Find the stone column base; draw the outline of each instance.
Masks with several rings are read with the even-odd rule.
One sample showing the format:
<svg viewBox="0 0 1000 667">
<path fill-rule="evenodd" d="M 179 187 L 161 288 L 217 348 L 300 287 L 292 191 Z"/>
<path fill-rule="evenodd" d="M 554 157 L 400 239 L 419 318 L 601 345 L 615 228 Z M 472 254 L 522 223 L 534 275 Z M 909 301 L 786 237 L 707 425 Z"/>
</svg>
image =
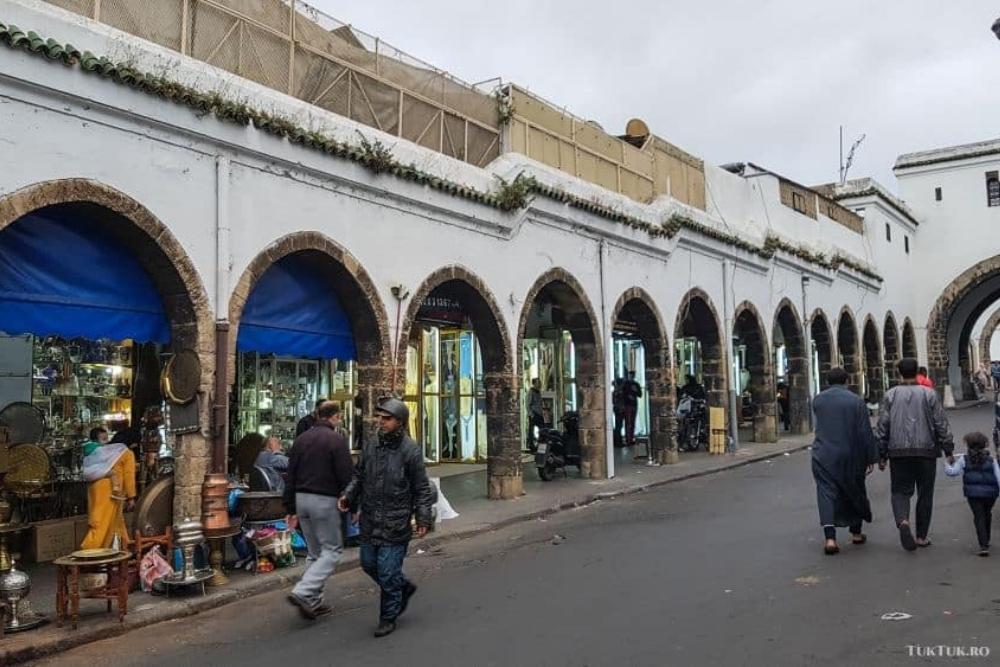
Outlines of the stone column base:
<svg viewBox="0 0 1000 667">
<path fill-rule="evenodd" d="M 679 462 L 679 452 L 675 449 L 668 449 L 659 451 L 659 463 L 664 464 L 675 464 Z"/>
<path fill-rule="evenodd" d="M 508 500 L 517 498 L 524 495 L 523 484 L 523 478 L 521 474 L 513 475 L 491 475 L 488 476 L 488 497 L 492 500 Z"/>
</svg>

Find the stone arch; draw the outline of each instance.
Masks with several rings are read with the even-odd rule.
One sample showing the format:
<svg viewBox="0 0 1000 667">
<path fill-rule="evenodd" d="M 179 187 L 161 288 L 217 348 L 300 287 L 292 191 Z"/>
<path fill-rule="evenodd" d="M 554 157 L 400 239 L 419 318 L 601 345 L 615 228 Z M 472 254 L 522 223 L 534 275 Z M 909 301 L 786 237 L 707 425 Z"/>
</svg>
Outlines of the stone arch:
<svg viewBox="0 0 1000 667">
<path fill-rule="evenodd" d="M 107 222 L 126 246 L 135 250 L 135 257 L 150 276 L 163 301 L 163 305 L 171 325 L 171 347 L 196 349 L 201 362 L 200 392 L 204 398 L 198 420 L 202 426 L 198 432 L 177 437 L 174 516 L 199 516 L 201 511 L 201 486 L 211 463 L 211 409 L 215 368 L 215 341 L 213 317 L 206 292 L 196 267 L 170 229 L 147 208 L 127 194 L 99 181 L 83 178 L 71 178 L 35 183 L 0 197 L 0 232 L 27 214 L 49 207 L 73 206 L 75 214 Z"/>
<path fill-rule="evenodd" d="M 530 318 L 540 299 L 550 301 L 558 307 L 565 319 L 561 324 L 571 334 L 576 354 L 576 387 L 581 397 L 579 401 L 582 462 L 581 471 L 583 476 L 593 479 L 607 478 L 606 425 L 606 394 L 603 350 L 600 321 L 595 314 L 585 291 L 577 280 L 567 270 L 557 267 L 549 270 L 537 279 L 526 295 L 518 326 L 517 350 L 522 350 Z"/>
<path fill-rule="evenodd" d="M 756 442 L 773 442 L 777 440 L 775 385 L 771 360 L 768 348 L 768 337 L 761 317 L 755 306 L 750 301 L 744 301 L 735 308 L 732 336 L 746 345 L 746 360 L 745 367 L 750 373 L 749 385 L 750 401 L 749 407 L 740 397 L 741 423 L 744 417 L 752 417 L 752 439 Z"/>
<path fill-rule="evenodd" d="M 905 317 L 904 320 L 901 333 L 901 346 L 902 358 L 909 358 L 918 359 L 918 354 L 916 337 L 914 328 L 912 322 L 909 317 Z"/>
<path fill-rule="evenodd" d="M 898 362 L 901 357 L 900 350 L 899 332 L 894 314 L 890 310 L 886 315 L 883 330 L 883 352 L 884 356 L 885 372 L 888 379 L 888 387 L 885 389 L 891 388 L 897 385 L 902 381 L 898 371 Z"/>
<path fill-rule="evenodd" d="M 650 419 L 649 431 L 650 443 L 649 448 L 650 456 L 662 463 L 674 463 L 677 457 L 675 411 L 675 387 L 668 334 L 658 309 L 652 297 L 644 290 L 638 287 L 632 287 L 625 291 L 618 299 L 612 311 L 611 323 L 614 327 L 623 317 L 635 323 L 644 348 L 646 385 L 644 389 L 648 395 Z"/>
<path fill-rule="evenodd" d="M 313 230 L 293 233 L 280 238 L 261 251 L 252 259 L 235 284 L 229 301 L 229 340 L 228 377 L 231 385 L 236 379 L 236 343 L 243 310 L 256 283 L 275 262 L 296 255 L 317 258 L 323 265 L 329 287 L 338 297 L 350 320 L 357 353 L 356 365 L 359 391 L 361 395 L 363 432 L 365 437 L 371 437 L 376 429 L 373 418 L 375 408 L 380 398 L 396 391 L 396 369 L 401 362 L 393 356 L 388 319 L 385 308 L 373 281 L 357 259 L 341 246 L 325 235 Z"/>
<path fill-rule="evenodd" d="M 987 322 L 981 334 L 980 343 L 980 359 L 988 364 L 991 362 L 991 351 L 992 341 L 998 327 L 1000 327 L 1000 309 L 997 309 L 991 316 Z"/>
<path fill-rule="evenodd" d="M 783 416 L 791 433 L 798 434 L 807 432 L 809 427 L 809 398 L 808 375 L 809 353 L 804 340 L 802 324 L 794 304 L 787 298 L 783 298 L 775 312 L 772 328 L 772 336 L 776 350 L 779 339 L 784 343 L 788 367 L 787 372 L 787 413 L 779 409 L 779 417 Z"/>
<path fill-rule="evenodd" d="M 483 383 L 486 396 L 488 496 L 492 499 L 511 499 L 523 495 L 523 482 L 520 449 L 520 422 L 518 393 L 515 389 L 515 365 L 507 326 L 497 301 L 483 280 L 468 269 L 458 264 L 440 268 L 429 275 L 411 297 L 400 331 L 400 347 L 404 346 L 417 331 L 416 324 L 419 310 L 426 299 L 440 289 L 444 289 L 461 301 L 463 310 L 470 319 L 480 347 L 483 363 Z"/>
<path fill-rule="evenodd" d="M 683 297 L 678 308 L 675 323 L 675 344 L 686 338 L 698 338 L 701 348 L 701 381 L 705 388 L 710 406 L 726 409 L 727 400 L 726 351 L 723 345 L 722 324 L 712 300 L 706 292 L 699 288 L 692 288 Z M 686 379 L 678 376 L 678 385 L 682 384 Z"/>
<path fill-rule="evenodd" d="M 828 318 L 822 309 L 816 309 L 810 319 L 810 338 L 815 351 L 818 375 L 816 386 L 822 391 L 829 386 L 827 375 L 832 367 L 835 356 L 835 341 Z"/>
<path fill-rule="evenodd" d="M 872 315 L 867 315 L 863 327 L 862 341 L 865 377 L 865 391 L 868 402 L 880 402 L 885 389 L 882 342 L 877 326 Z"/>
<path fill-rule="evenodd" d="M 949 283 L 942 291 L 931 310 L 927 324 L 927 364 L 930 376 L 940 392 L 947 383 L 952 386 L 956 400 L 976 397 L 970 379 L 972 369 L 968 347 L 973 326 L 985 310 L 1000 299 L 1000 255 L 995 255 L 971 266 Z"/>
<path fill-rule="evenodd" d="M 856 393 L 860 394 L 862 371 L 860 349 L 856 321 L 850 307 L 844 306 L 839 314 L 837 328 L 837 348 L 839 364 L 848 374 L 848 387 Z"/>
</svg>

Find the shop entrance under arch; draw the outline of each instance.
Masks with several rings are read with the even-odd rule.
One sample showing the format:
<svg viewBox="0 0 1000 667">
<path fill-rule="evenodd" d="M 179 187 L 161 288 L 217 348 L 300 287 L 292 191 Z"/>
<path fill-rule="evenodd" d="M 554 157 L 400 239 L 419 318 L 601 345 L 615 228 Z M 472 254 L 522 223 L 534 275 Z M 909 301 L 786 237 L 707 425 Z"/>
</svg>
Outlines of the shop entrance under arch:
<svg viewBox="0 0 1000 667">
<path fill-rule="evenodd" d="M 901 382 L 901 377 L 898 371 L 898 362 L 901 357 L 900 348 L 899 333 L 895 319 L 891 312 L 886 317 L 883 332 L 883 348 L 886 384 L 886 389 L 892 388 Z"/>
<path fill-rule="evenodd" d="M 813 316 L 809 327 L 810 335 L 812 374 L 812 390 L 813 396 L 829 387 L 828 374 L 833 365 L 833 340 L 829 323 L 823 311 L 816 311 Z"/>
<path fill-rule="evenodd" d="M 809 360 L 803 340 L 802 328 L 795 310 L 788 302 L 780 306 L 776 314 L 773 329 L 775 391 L 778 408 L 778 429 L 793 434 L 799 434 L 807 432 L 809 428 L 809 403 L 808 368 Z"/>
<path fill-rule="evenodd" d="M 519 328 L 522 423 L 524 427 L 524 445 L 528 448 L 537 427 L 556 427 L 567 412 L 578 412 L 580 419 L 579 433 L 582 461 L 581 472 L 584 477 L 599 479 L 607 476 L 605 440 L 605 386 L 603 354 L 596 331 L 597 320 L 582 290 L 573 278 L 561 270 L 554 270 L 539 280 L 529 294 Z M 540 420 L 529 419 L 534 401 L 540 401 Z M 531 396 L 532 387 L 537 381 L 540 397 Z"/>
<path fill-rule="evenodd" d="M 857 394 L 862 396 L 862 385 L 863 381 L 856 323 L 850 312 L 845 309 L 841 313 L 837 327 L 837 341 L 838 363 L 848 374 L 848 388 Z"/>
<path fill-rule="evenodd" d="M 750 304 L 742 304 L 737 310 L 732 335 L 732 375 L 736 384 L 739 414 L 738 418 L 739 438 L 741 442 L 774 442 L 776 438 L 776 423 L 775 382 L 773 378 L 766 336 L 759 316 Z"/>
<path fill-rule="evenodd" d="M 871 318 L 866 318 L 862 341 L 864 352 L 864 382 L 861 392 L 862 397 L 870 404 L 876 404 L 880 402 L 888 383 L 883 362 L 879 333 L 875 324 Z"/>
</svg>

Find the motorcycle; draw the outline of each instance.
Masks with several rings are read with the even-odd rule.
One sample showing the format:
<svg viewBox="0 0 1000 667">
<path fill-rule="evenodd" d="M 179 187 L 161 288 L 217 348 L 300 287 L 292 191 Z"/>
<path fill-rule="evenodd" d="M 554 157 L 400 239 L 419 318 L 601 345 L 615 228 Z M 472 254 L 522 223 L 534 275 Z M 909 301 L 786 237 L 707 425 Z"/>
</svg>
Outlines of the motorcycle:
<svg viewBox="0 0 1000 667">
<path fill-rule="evenodd" d="M 544 481 L 550 481 L 557 470 L 563 470 L 565 475 L 565 466 L 574 465 L 580 470 L 581 466 L 581 451 L 579 437 L 579 413 L 575 411 L 569 411 L 559 420 L 563 427 L 562 431 L 554 429 L 541 429 L 539 434 L 535 459 L 536 465 L 540 479 Z"/>
<path fill-rule="evenodd" d="M 685 396 L 680 399 L 676 413 L 678 428 L 677 432 L 678 444 L 678 449 L 682 451 L 696 451 L 704 444 L 707 449 L 708 439 L 707 416 L 707 400 Z"/>
</svg>

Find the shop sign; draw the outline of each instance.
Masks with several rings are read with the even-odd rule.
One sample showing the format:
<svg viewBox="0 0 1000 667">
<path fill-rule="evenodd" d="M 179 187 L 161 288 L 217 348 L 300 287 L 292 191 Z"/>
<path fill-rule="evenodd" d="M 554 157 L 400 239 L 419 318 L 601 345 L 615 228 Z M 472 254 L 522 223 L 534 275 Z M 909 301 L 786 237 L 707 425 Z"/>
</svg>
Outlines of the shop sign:
<svg viewBox="0 0 1000 667">
<path fill-rule="evenodd" d="M 466 319 L 461 304 L 458 300 L 445 297 L 427 297 L 417 312 L 417 319 L 422 321 L 461 326 Z"/>
</svg>

